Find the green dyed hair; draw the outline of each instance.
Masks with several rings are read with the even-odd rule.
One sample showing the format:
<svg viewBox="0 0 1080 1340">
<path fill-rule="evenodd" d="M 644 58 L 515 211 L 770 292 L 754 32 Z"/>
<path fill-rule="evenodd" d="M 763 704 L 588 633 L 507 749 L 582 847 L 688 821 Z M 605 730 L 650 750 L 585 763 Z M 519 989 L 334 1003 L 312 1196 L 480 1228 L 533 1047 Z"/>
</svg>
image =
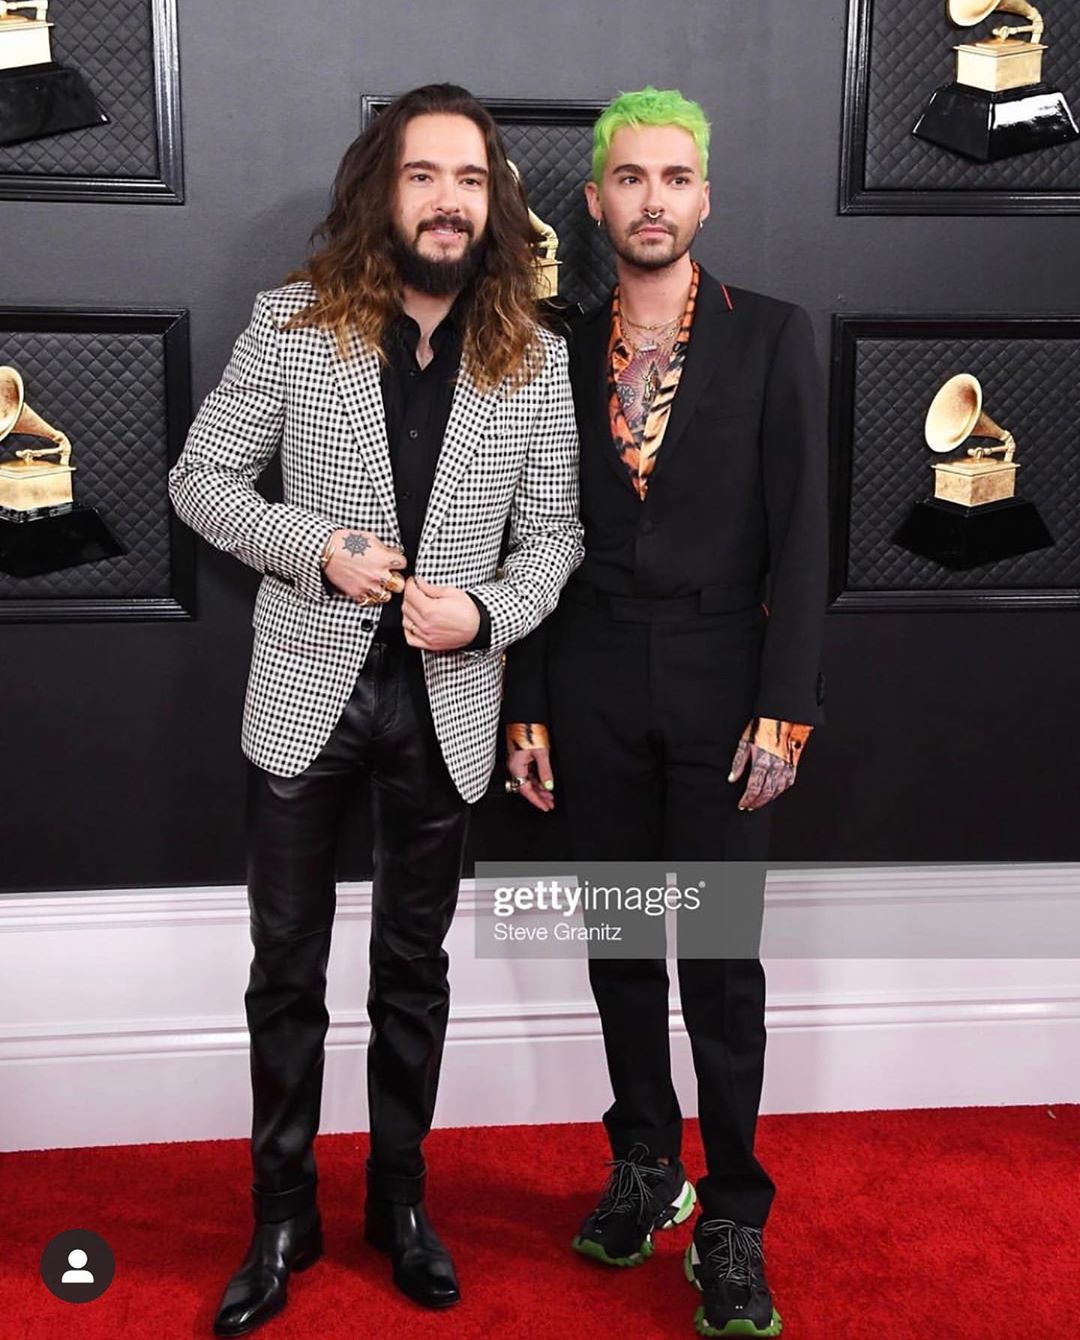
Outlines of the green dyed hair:
<svg viewBox="0 0 1080 1340">
<path fill-rule="evenodd" d="M 605 108 L 593 126 L 592 181 L 599 186 L 607 163 L 612 140 L 616 132 L 623 127 L 638 128 L 642 126 L 675 126 L 690 133 L 698 150 L 702 176 L 707 177 L 710 125 L 700 104 L 685 98 L 679 90 L 659 90 L 649 86 L 641 90 L 621 94 Z"/>
</svg>

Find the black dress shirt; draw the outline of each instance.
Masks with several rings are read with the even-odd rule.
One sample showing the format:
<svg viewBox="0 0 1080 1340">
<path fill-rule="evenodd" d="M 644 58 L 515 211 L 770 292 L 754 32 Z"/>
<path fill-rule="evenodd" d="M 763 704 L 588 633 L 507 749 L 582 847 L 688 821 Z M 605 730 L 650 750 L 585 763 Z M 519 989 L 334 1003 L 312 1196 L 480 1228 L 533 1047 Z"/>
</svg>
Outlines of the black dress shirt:
<svg viewBox="0 0 1080 1340">
<path fill-rule="evenodd" d="M 415 320 L 402 312 L 388 329 L 385 347 L 388 363 L 381 369 L 381 385 L 399 525 L 408 566 L 403 575 L 412 574 L 453 400 L 454 387 L 460 366 L 465 300 L 460 296 L 445 318 L 433 331 L 430 338 L 433 357 L 423 369 L 416 359 L 421 330 Z M 384 608 L 379 629 L 384 635 L 402 628 L 402 597 L 396 595 Z M 490 645 L 490 615 L 480 600 L 470 596 L 480 613 L 480 627 L 468 649 L 483 649 Z"/>
</svg>

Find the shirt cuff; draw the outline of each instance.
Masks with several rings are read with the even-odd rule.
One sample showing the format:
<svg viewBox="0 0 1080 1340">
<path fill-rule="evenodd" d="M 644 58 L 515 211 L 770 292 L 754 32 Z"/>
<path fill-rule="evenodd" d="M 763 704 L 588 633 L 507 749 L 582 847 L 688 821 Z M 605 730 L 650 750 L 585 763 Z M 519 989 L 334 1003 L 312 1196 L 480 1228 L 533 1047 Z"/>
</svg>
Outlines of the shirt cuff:
<svg viewBox="0 0 1080 1340">
<path fill-rule="evenodd" d="M 797 767 L 804 747 L 814 727 L 804 724 L 787 722 L 759 716 L 754 723 L 750 738 L 750 742 L 771 754 L 782 759 L 792 767 Z"/>
<path fill-rule="evenodd" d="M 507 724 L 505 730 L 507 746 L 509 752 L 531 749 L 550 749 L 550 738 L 546 726 L 541 723 L 529 723 L 516 722 Z"/>
<path fill-rule="evenodd" d="M 470 651 L 489 649 L 491 644 L 491 618 L 490 613 L 484 603 L 477 597 L 470 592 L 467 593 L 479 612 L 480 621 L 476 636 L 462 649 Z"/>
</svg>

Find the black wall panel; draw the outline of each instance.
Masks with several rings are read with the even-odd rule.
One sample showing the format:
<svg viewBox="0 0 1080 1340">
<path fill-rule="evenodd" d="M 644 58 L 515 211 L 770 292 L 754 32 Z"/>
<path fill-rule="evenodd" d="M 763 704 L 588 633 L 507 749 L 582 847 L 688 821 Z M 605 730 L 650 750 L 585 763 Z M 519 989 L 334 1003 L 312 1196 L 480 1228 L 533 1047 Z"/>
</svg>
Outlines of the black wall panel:
<svg viewBox="0 0 1080 1340">
<path fill-rule="evenodd" d="M 370 0 L 359 6 L 297 5 L 288 0 L 185 0 L 179 12 L 186 193 L 183 207 L 5 201 L 0 300 L 10 305 L 139 305 L 190 309 L 194 403 L 215 383 L 258 288 L 275 285 L 298 260 L 323 211 L 336 162 L 358 128 L 360 97 L 450 78 L 494 98 L 601 98 L 648 83 L 677 86 L 703 102 L 713 117 L 712 212 L 697 254 L 724 280 L 802 302 L 813 314 L 825 373 L 831 312 L 1075 312 L 1080 300 L 1076 221 L 1065 217 L 839 218 L 837 182 L 846 0 L 820 0 L 812 16 L 783 0 L 670 0 L 660 15 L 651 0 L 445 1 L 437 6 Z M 191 623 L 0 625 L 0 889 L 15 890 L 233 882 L 243 879 L 243 774 L 238 733 L 255 577 L 238 564 L 200 546 L 198 618 Z M 827 627 L 828 726 L 811 741 L 796 791 L 778 805 L 775 851 L 779 858 L 829 860 L 1080 859 L 1080 840 L 1067 798 L 1070 741 L 1057 727 L 1072 700 L 1078 655 L 1074 610 L 982 612 L 834 611 Z M 492 794 L 476 818 L 475 855 L 546 846 L 544 822 Z M 345 874 L 366 869 L 361 825 L 350 835 Z"/>
</svg>

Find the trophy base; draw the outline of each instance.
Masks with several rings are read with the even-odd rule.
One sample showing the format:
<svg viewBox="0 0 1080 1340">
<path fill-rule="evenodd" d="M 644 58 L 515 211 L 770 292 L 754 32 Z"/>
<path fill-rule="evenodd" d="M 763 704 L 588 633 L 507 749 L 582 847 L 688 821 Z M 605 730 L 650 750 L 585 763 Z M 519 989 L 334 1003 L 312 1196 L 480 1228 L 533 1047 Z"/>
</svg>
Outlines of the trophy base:
<svg viewBox="0 0 1080 1340">
<path fill-rule="evenodd" d="M 82 507 L 48 509 L 45 513 L 14 513 L 5 508 L 0 516 L 0 572 L 16 578 L 35 577 L 96 561 L 120 556 L 128 552 L 113 536 L 95 509 Z"/>
<path fill-rule="evenodd" d="M 109 119 L 101 109 L 82 76 L 75 70 L 53 63 L 0 72 L 0 145 L 9 145 L 108 123 Z"/>
<path fill-rule="evenodd" d="M 1014 498 L 971 508 L 931 498 L 917 502 L 893 538 L 894 543 L 919 556 L 930 559 L 951 570 L 961 571 L 1051 546 L 1055 543 L 1033 503 Z"/>
<path fill-rule="evenodd" d="M 936 89 L 912 133 L 916 136 L 978 162 L 991 162 L 1080 139 L 1080 133 L 1063 92 L 1041 84 L 995 93 L 954 82 Z"/>
</svg>

